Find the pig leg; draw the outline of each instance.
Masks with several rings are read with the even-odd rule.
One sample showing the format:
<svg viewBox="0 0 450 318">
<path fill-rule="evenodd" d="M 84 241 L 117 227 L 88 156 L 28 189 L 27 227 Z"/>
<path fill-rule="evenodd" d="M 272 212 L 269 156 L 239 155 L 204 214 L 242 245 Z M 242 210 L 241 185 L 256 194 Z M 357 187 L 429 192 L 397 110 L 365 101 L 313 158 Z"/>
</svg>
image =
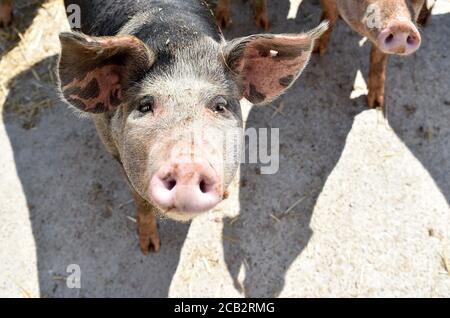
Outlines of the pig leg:
<svg viewBox="0 0 450 318">
<path fill-rule="evenodd" d="M 231 18 L 230 5 L 229 0 L 219 0 L 215 12 L 216 20 L 218 24 L 221 28 L 226 28 L 230 25 L 232 21 Z"/>
<path fill-rule="evenodd" d="M 316 43 L 316 46 L 314 52 L 322 56 L 326 53 L 327 48 L 333 28 L 339 16 L 337 4 L 335 0 L 321 0 L 322 14 L 321 21 L 325 20 L 329 20 L 329 28 Z"/>
<path fill-rule="evenodd" d="M 368 87 L 368 103 L 369 107 L 373 108 L 380 107 L 384 107 L 385 91 L 386 65 L 387 67 L 388 56 L 377 48 L 374 44 L 371 51 L 370 69 Z"/>
<path fill-rule="evenodd" d="M 0 27 L 5 27 L 10 25 L 12 21 L 12 11 L 13 7 L 12 4 L 12 0 L 0 0 Z"/>
<path fill-rule="evenodd" d="M 140 196 L 140 195 L 133 191 L 133 194 L 135 201 L 138 213 L 137 218 L 138 228 L 138 232 L 140 244 L 140 248 L 144 255 L 147 255 L 151 252 L 159 252 L 161 246 L 157 224 L 157 220 L 155 212 L 153 207 Z"/>
<path fill-rule="evenodd" d="M 253 0 L 254 17 L 256 26 L 260 28 L 264 28 L 266 30 L 270 29 L 269 28 L 269 21 L 267 7 L 267 0 Z"/>
</svg>

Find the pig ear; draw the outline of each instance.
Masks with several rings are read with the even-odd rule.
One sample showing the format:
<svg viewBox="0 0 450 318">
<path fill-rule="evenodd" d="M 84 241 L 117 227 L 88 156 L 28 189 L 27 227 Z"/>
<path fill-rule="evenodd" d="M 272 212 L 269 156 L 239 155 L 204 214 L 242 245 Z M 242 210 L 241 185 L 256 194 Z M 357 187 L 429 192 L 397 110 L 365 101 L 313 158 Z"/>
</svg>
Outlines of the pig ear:
<svg viewBox="0 0 450 318">
<path fill-rule="evenodd" d="M 141 41 L 133 36 L 125 35 L 110 37 L 92 37 L 79 33 L 61 33 L 60 38 L 62 50 L 59 62 L 59 70 L 60 88 L 65 99 L 74 106 L 84 111 L 98 113 L 110 110 L 122 104 L 124 90 L 134 81 L 151 67 L 155 59 L 154 53 Z"/>
<path fill-rule="evenodd" d="M 225 61 L 229 68 L 236 73 L 242 79 L 243 91 L 243 95 L 251 102 L 255 104 L 267 103 L 272 101 L 290 87 L 300 75 L 309 60 L 314 47 L 314 43 L 328 28 L 328 23 L 326 20 L 316 28 L 306 33 L 296 34 L 275 35 L 267 34 L 254 35 L 233 40 L 227 44 L 224 49 L 224 53 Z"/>
</svg>

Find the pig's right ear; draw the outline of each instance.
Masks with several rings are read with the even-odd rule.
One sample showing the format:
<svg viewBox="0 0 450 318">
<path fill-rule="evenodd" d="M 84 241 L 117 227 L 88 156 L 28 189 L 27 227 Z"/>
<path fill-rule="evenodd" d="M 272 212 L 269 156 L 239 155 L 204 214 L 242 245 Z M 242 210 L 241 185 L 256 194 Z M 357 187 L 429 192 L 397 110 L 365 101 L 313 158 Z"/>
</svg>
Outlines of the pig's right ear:
<svg viewBox="0 0 450 318">
<path fill-rule="evenodd" d="M 328 22 L 325 21 L 316 28 L 306 33 L 296 34 L 264 34 L 254 35 L 233 40 L 225 45 L 223 52 L 226 64 L 242 81 L 242 88 L 243 96 L 254 104 L 261 104 L 270 102 L 283 93 L 286 89 L 290 87 L 300 75 L 309 60 L 314 47 L 314 43 L 328 28 Z"/>
<path fill-rule="evenodd" d="M 84 111 L 98 113 L 111 110 L 123 103 L 124 90 L 133 82 L 149 70 L 155 59 L 155 55 L 144 43 L 134 36 L 124 35 L 109 37 L 92 37 L 79 33 L 61 33 L 60 38 L 62 50 L 59 62 L 59 70 L 60 88 L 65 99 L 74 106 Z"/>
</svg>

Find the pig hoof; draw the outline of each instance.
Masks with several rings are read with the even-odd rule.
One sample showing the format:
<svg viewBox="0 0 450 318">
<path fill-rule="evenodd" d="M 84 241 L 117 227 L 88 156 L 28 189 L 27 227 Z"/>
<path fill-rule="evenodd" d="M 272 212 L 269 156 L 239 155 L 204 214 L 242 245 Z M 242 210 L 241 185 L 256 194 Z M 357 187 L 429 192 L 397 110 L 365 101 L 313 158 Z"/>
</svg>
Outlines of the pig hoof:
<svg viewBox="0 0 450 318">
<path fill-rule="evenodd" d="M 222 29 L 226 29 L 227 28 L 230 26 L 232 22 L 230 12 L 229 10 L 221 8 L 218 8 L 216 11 L 216 19 L 217 23 Z"/>
<path fill-rule="evenodd" d="M 255 23 L 258 28 L 263 28 L 264 30 L 268 30 L 269 28 L 269 20 L 267 14 L 268 13 L 263 12 L 262 13 L 258 13 L 255 17 Z"/>
<path fill-rule="evenodd" d="M 368 100 L 368 106 L 371 108 L 383 108 L 384 106 L 384 95 L 380 93 L 371 91 L 370 90 L 367 98 Z"/>
<path fill-rule="evenodd" d="M 144 255 L 148 255 L 151 253 L 157 253 L 160 251 L 161 243 L 158 234 L 147 237 L 141 237 L 140 240 L 140 246 L 141 250 Z"/>
</svg>

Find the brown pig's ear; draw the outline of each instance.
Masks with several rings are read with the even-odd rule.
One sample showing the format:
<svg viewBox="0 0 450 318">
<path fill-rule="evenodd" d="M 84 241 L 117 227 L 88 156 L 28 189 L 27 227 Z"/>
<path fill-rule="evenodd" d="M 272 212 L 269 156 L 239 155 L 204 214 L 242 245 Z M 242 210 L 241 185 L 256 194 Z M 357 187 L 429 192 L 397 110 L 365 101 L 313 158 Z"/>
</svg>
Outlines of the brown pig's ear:
<svg viewBox="0 0 450 318">
<path fill-rule="evenodd" d="M 224 50 L 225 61 L 229 68 L 240 76 L 243 86 L 243 95 L 251 102 L 255 104 L 259 104 L 271 102 L 293 84 L 300 75 L 309 60 L 314 47 L 314 43 L 328 28 L 328 22 L 325 21 L 316 28 L 306 33 L 296 34 L 281 34 L 277 35 L 267 34 L 254 35 L 233 40 L 225 45 Z"/>
<path fill-rule="evenodd" d="M 60 87 L 63 95 L 70 104 L 84 111 L 96 113 L 104 112 L 113 109 L 123 103 L 123 92 L 129 85 L 150 68 L 155 59 L 155 55 L 144 43 L 134 36 L 124 35 L 109 37 L 92 37 L 79 33 L 61 33 L 60 38 L 62 50 L 59 62 L 59 71 Z"/>
</svg>

